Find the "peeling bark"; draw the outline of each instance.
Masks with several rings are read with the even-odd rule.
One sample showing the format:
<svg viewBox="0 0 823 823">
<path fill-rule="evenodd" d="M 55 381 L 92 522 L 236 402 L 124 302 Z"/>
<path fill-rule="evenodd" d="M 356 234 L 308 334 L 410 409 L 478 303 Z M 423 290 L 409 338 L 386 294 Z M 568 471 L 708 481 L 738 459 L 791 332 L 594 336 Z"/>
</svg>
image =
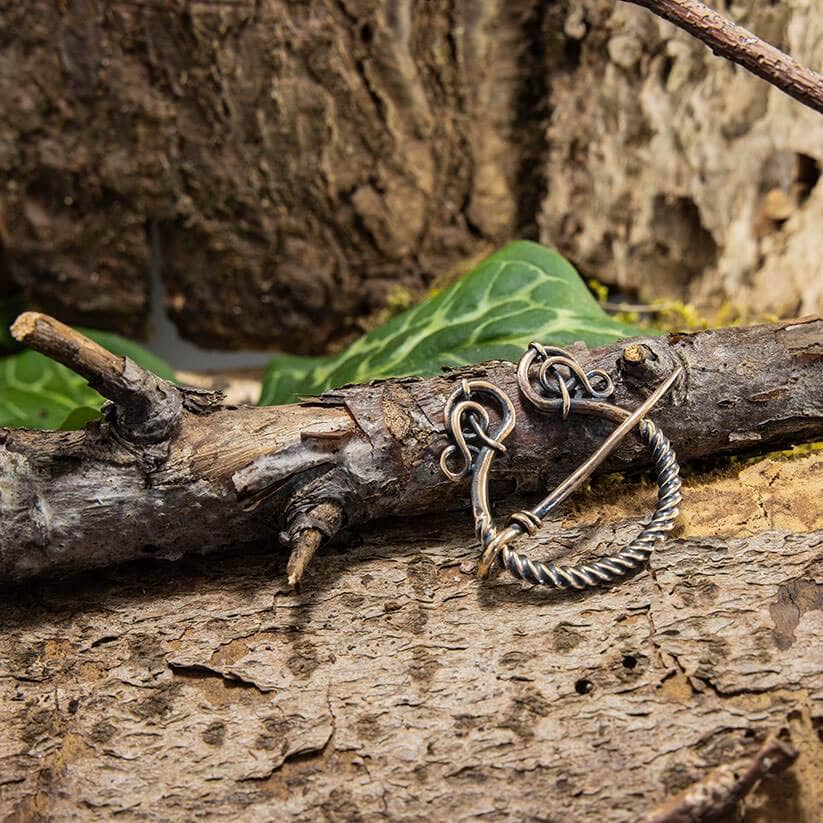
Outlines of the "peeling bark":
<svg viewBox="0 0 823 823">
<path fill-rule="evenodd" d="M 341 389 L 311 403 L 279 408 L 222 408 L 210 394 L 150 384 L 145 399 L 165 409 L 167 389 L 182 395 L 169 439 L 140 442 L 139 421 L 110 412 L 108 423 L 75 433 L 6 431 L 0 452 L 4 583 L 41 571 L 71 570 L 152 554 L 144 560 L 69 581 L 28 580 L 0 596 L 0 812 L 11 819 L 132 817 L 144 819 L 423 819 L 442 812 L 455 819 L 622 820 L 743 805 L 747 821 L 817 820 L 821 813 L 820 701 L 823 691 L 818 645 L 823 622 L 822 456 L 767 462 L 686 480 L 681 533 L 652 555 L 651 566 L 620 586 L 583 593 L 528 590 L 504 577 L 481 584 L 474 575 L 478 552 L 468 514 L 437 515 L 465 499 L 465 490 L 442 481 L 435 458 L 444 444 L 441 415 L 444 398 L 464 373 L 483 373 L 515 394 L 513 364 L 491 363 L 425 380 L 398 380 Z M 616 370 L 619 402 L 634 405 L 678 362 L 687 378 L 655 416 L 687 459 L 819 435 L 823 426 L 823 321 L 811 320 L 640 340 L 578 354 L 587 363 Z M 633 537 L 651 490 L 642 484 L 604 482 L 570 500 L 569 515 L 547 521 L 529 551 L 576 561 Z M 604 435 L 601 422 L 580 420 L 561 426 L 517 406 L 521 418 L 509 460 L 499 459 L 499 483 L 523 493 L 560 476 Z M 135 380 L 127 389 L 148 385 L 128 362 L 56 343 L 61 327 L 48 318 L 26 315 L 14 326 L 18 335 L 66 362 Z M 342 541 L 315 566 L 302 593 L 287 581 L 342 514 L 348 518 Z M 765 775 L 762 741 L 779 732 L 799 755 L 780 778 Z M 288 566 L 264 535 L 279 523 L 298 549 Z M 640 444 L 626 443 L 609 467 L 629 471 L 643 465 Z M 376 516 L 425 511 L 419 516 L 361 534 L 356 527 Z M 230 549 L 206 559 L 190 555 L 169 567 L 157 559 L 220 546 Z M 100 380 L 101 391 L 124 392 L 122 382 Z M 571 424 L 581 446 L 568 454 Z"/>
<path fill-rule="evenodd" d="M 512 364 L 492 362 L 427 379 L 391 380 L 341 389 L 300 405 L 266 408 L 223 408 L 213 394 L 165 385 L 159 401 L 166 410 L 166 392 L 180 392 L 177 415 L 168 438 L 146 444 L 112 408 L 107 421 L 78 432 L 3 431 L 0 454 L 0 580 L 9 581 L 44 572 L 66 572 L 146 556 L 169 557 L 249 542 L 282 530 L 287 543 L 295 544 L 312 529 L 330 537 L 340 524 L 352 526 L 385 516 L 440 511 L 467 506 L 467 484 L 450 484 L 439 469 L 438 457 L 446 444 L 442 416 L 445 400 L 463 376 L 485 376 L 507 391 L 515 404 L 519 424 L 507 442 L 508 454 L 495 463 L 495 500 L 517 491 L 527 494 L 557 483 L 596 448 L 610 428 L 608 422 L 573 416 L 565 423 L 521 405 Z M 686 377 L 654 411 L 653 419 L 670 438 L 682 462 L 750 450 L 767 450 L 823 437 L 823 321 L 814 318 L 778 324 L 650 338 L 577 353 L 584 364 L 606 369 L 616 376 L 616 403 L 635 409 L 676 366 L 683 365 Z M 647 466 L 648 456 L 637 438 L 625 441 L 602 470 L 634 472 Z M 329 506 L 343 515 L 329 517 Z"/>
</svg>

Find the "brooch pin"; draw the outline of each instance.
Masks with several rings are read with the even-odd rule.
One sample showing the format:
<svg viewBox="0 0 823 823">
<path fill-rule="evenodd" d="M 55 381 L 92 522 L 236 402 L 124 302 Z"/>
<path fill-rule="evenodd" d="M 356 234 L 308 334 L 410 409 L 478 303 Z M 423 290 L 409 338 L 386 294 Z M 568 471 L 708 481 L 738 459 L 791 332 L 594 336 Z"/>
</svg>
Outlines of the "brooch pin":
<svg viewBox="0 0 823 823">
<path fill-rule="evenodd" d="M 673 528 L 681 498 L 679 468 L 671 443 L 646 415 L 680 378 L 683 368 L 676 368 L 639 408 L 631 412 L 606 400 L 614 395 L 614 382 L 607 372 L 598 368 L 587 372 L 569 352 L 532 342 L 517 367 L 517 385 L 525 401 L 542 413 L 559 413 L 563 420 L 572 413 L 598 416 L 619 424 L 598 449 L 533 508 L 513 513 L 504 529 L 498 530 L 491 513 L 489 477 L 495 457 L 506 452 L 504 441 L 516 427 L 516 413 L 511 398 L 495 384 L 481 379 L 464 379 L 449 397 L 444 408 L 444 423 L 452 441 L 443 451 L 440 458 L 441 471 L 453 482 L 471 475 L 471 495 L 476 534 L 482 548 L 477 573 L 484 580 L 496 564 L 528 583 L 549 587 L 582 589 L 615 582 L 646 563 L 656 543 Z M 583 484 L 629 432 L 637 427 L 641 441 L 651 452 L 658 488 L 657 508 L 639 535 L 621 550 L 605 558 L 572 566 L 533 560 L 513 549 L 511 543 L 525 533 L 533 537 L 548 514 Z M 498 407 L 495 425 L 483 401 L 490 400 Z M 450 467 L 459 454 L 463 462 L 456 471 Z"/>
</svg>

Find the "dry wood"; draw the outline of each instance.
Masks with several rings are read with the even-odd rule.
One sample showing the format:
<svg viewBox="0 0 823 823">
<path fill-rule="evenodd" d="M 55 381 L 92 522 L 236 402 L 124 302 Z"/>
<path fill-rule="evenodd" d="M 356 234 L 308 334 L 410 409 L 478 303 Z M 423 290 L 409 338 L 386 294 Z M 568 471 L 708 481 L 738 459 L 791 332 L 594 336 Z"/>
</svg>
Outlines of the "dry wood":
<svg viewBox="0 0 823 823">
<path fill-rule="evenodd" d="M 703 42 L 716 53 L 740 65 L 816 111 L 823 114 L 823 76 L 801 64 L 781 51 L 697 0 L 626 0 L 649 10 L 688 32 Z"/>
<path fill-rule="evenodd" d="M 324 501 L 303 514 L 299 515 L 291 525 L 286 541 L 293 547 L 287 567 L 287 575 L 290 586 L 298 585 L 307 567 L 323 540 L 338 533 L 343 521 L 343 510 L 340 503 L 333 501 Z"/>
<path fill-rule="evenodd" d="M 485 374 L 516 395 L 513 364 L 491 363 L 429 379 L 397 380 L 342 389 L 306 404 L 277 408 L 228 408 L 210 394 L 164 384 L 181 399 L 166 438 L 146 444 L 113 406 L 105 423 L 80 432 L 3 432 L 0 454 L 0 562 L 6 583 L 40 571 L 72 570 L 141 556 L 166 557 L 228 545 L 230 552 L 167 566 L 148 560 L 67 582 L 29 581 L 0 597 L 0 812 L 14 819 L 131 817 L 151 820 L 246 819 L 476 818 L 622 821 L 661 813 L 700 815 L 732 807 L 765 772 L 764 740 L 783 727 L 800 755 L 781 783 L 766 781 L 745 804 L 752 820 L 815 820 L 820 811 L 819 703 L 823 525 L 820 509 L 823 458 L 816 456 L 687 481 L 682 533 L 653 556 L 650 570 L 619 587 L 584 594 L 525 591 L 505 578 L 482 585 L 474 576 L 477 551 L 468 514 L 436 516 L 465 500 L 466 488 L 445 483 L 436 466 L 444 441 L 441 415 L 444 398 L 463 374 Z M 655 417 L 687 459 L 820 437 L 823 430 L 823 320 L 809 320 L 639 340 L 578 355 L 617 374 L 618 401 L 634 406 L 678 363 L 687 377 Z M 598 420 L 561 422 L 531 415 L 518 404 L 520 423 L 507 460 L 499 460 L 499 485 L 526 492 L 558 479 L 609 430 Z M 609 485 L 572 500 L 569 520 L 552 520 L 538 536 L 535 551 L 580 559 L 631 536 L 651 489 L 621 483 L 622 497 Z M 46 329 L 26 340 L 65 361 L 125 375 L 124 362 L 54 343 L 62 328 L 43 317 L 23 317 L 17 329 Z M 349 538 L 342 551 L 324 558 L 302 594 L 291 588 L 322 539 L 335 533 L 345 519 Z M 431 513 L 373 531 L 358 546 L 356 526 L 383 514 Z M 645 456 L 639 444 L 626 443 L 609 468 L 636 470 Z M 287 566 L 269 542 L 279 527 L 295 551 Z M 122 391 L 119 381 L 92 375 L 102 392 Z M 570 432 L 580 441 L 569 455 Z"/>
<path fill-rule="evenodd" d="M 300 595 L 285 581 L 285 558 L 234 546 L 227 553 L 163 566 L 146 561 L 64 582 L 32 581 L 0 597 L 0 814 L 14 819 L 145 820 L 464 820 L 633 821 L 718 768 L 753 760 L 766 736 L 786 726 L 799 760 L 744 801 L 746 823 L 813 823 L 823 816 L 823 758 L 817 733 L 823 689 L 819 639 L 823 630 L 823 526 L 820 509 L 823 457 L 812 456 L 691 479 L 685 491 L 690 507 L 684 533 L 652 556 L 651 570 L 618 587 L 584 594 L 526 591 L 504 578 L 481 585 L 474 576 L 477 549 L 467 524 L 450 516 L 416 518 L 362 533 L 362 543 L 323 557 Z M 566 523 L 555 521 L 539 535 L 538 554 L 578 544 L 577 557 L 630 535 L 651 491 L 622 483 L 583 495 Z M 778 526 L 790 515 L 796 535 Z"/>
<path fill-rule="evenodd" d="M 520 405 L 512 363 L 488 363 L 428 379 L 393 380 L 342 389 L 301 405 L 267 408 L 224 408 L 214 394 L 165 384 L 162 389 L 178 399 L 167 438 L 147 444 L 112 407 L 108 421 L 79 432 L 3 431 L 0 439 L 0 581 L 18 580 L 39 572 L 70 571 L 146 556 L 169 557 L 272 537 L 282 529 L 284 543 L 299 547 L 291 574 L 296 582 L 320 535 L 330 538 L 342 524 L 353 526 L 384 516 L 448 510 L 467 505 L 467 485 L 449 483 L 438 469 L 438 457 L 446 443 L 441 419 L 445 399 L 463 375 L 485 375 L 508 391 L 515 402 L 519 421 L 506 458 L 495 463 L 496 500 L 513 491 L 534 492 L 560 480 L 599 444 L 610 426 L 603 421 L 572 418 L 564 423 L 535 413 Z M 650 338 L 577 353 L 586 362 L 617 375 L 616 402 L 635 408 L 674 367 L 683 365 L 686 376 L 652 415 L 685 461 L 748 450 L 777 448 L 823 437 L 823 321 L 812 318 L 769 325 Z M 625 442 L 603 470 L 633 471 L 644 467 L 648 457 L 638 439 Z M 110 364 L 139 391 L 148 377 L 136 365 L 128 372 L 117 357 Z M 28 335 L 28 343 L 53 353 L 70 351 L 53 344 L 52 336 Z M 19 322 L 58 331 L 60 327 L 39 318 Z M 100 376 L 95 383 L 105 394 L 119 382 Z M 70 355 L 62 361 L 91 363 L 93 358 Z"/>
<path fill-rule="evenodd" d="M 799 753 L 793 746 L 779 739 L 778 735 L 771 735 L 747 764 L 723 764 L 712 771 L 704 778 L 665 803 L 643 819 L 643 823 L 693 823 L 697 821 L 718 821 L 734 813 L 739 802 L 752 790 L 759 780 L 782 772 L 796 761 Z"/>
<path fill-rule="evenodd" d="M 163 380 L 141 368 L 125 357 L 118 357 L 72 328 L 48 316 L 34 312 L 26 312 L 20 316 L 10 330 L 16 340 L 68 367 L 86 379 L 91 387 L 115 403 L 110 410 L 119 430 L 132 442 L 152 443 L 165 439 L 172 431 L 178 419 L 182 404 L 182 395 L 169 381 Z"/>
</svg>

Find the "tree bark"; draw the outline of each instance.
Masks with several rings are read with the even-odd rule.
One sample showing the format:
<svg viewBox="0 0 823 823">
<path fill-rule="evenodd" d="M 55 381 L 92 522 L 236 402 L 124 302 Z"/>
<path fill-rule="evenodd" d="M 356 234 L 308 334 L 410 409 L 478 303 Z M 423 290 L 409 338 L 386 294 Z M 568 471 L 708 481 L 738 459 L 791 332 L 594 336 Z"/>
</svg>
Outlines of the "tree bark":
<svg viewBox="0 0 823 823">
<path fill-rule="evenodd" d="M 70 571 L 146 556 L 170 557 L 258 539 L 281 528 L 283 540 L 296 551 L 295 564 L 304 567 L 320 540 L 332 536 L 340 525 L 355 526 L 384 516 L 449 510 L 468 503 L 467 483 L 450 484 L 439 469 L 439 456 L 446 444 L 442 416 L 446 398 L 465 376 L 482 376 L 503 388 L 515 403 L 518 425 L 507 442 L 508 453 L 495 464 L 495 500 L 513 492 L 531 493 L 557 483 L 596 448 L 611 428 L 608 422 L 573 416 L 567 421 L 537 413 L 520 402 L 513 363 L 494 362 L 457 370 L 437 378 L 392 380 L 340 389 L 299 405 L 267 408 L 227 408 L 213 394 L 147 378 L 135 364 L 115 358 L 115 374 L 95 380 L 98 390 L 123 392 L 122 378 L 129 374 L 136 392 L 147 386 L 145 402 L 132 405 L 141 413 L 126 415 L 116 403 L 107 410 L 107 421 L 78 432 L 4 431 L 0 440 L 0 580 L 13 581 L 41 572 Z M 581 345 L 575 352 L 585 365 L 603 368 L 616 377 L 615 402 L 630 409 L 638 406 L 678 365 L 684 367 L 684 378 L 651 415 L 671 441 L 683 462 L 754 450 L 769 450 L 823 437 L 823 320 L 811 318 L 786 323 L 639 339 L 588 352 Z M 61 324 L 41 315 L 23 315 L 13 329 L 21 340 L 79 370 L 94 360 L 80 349 L 54 344 Z M 602 468 L 606 471 L 638 471 L 650 460 L 638 439 L 625 441 Z"/>
<path fill-rule="evenodd" d="M 684 532 L 653 554 L 650 570 L 615 588 L 585 593 L 526 590 L 504 578 L 482 584 L 473 576 L 477 552 L 466 517 L 418 517 L 364 532 L 344 550 L 325 555 L 301 595 L 287 586 L 284 560 L 265 547 L 255 552 L 238 545 L 208 560 L 190 557 L 170 566 L 145 561 L 64 582 L 32 581 L 0 597 L 0 810 L 11 819 L 108 819 L 115 813 L 146 820 L 237 819 L 463 819 L 585 821 L 661 820 L 661 804 L 699 780 L 686 807 L 694 813 L 710 788 L 717 808 L 734 797 L 734 783 L 751 769 L 764 738 L 785 728 L 800 757 L 788 771 L 764 782 L 741 806 L 746 823 L 811 822 L 822 818 L 820 634 L 823 630 L 823 528 L 820 507 L 797 505 L 797 495 L 816 487 L 819 502 L 822 460 L 812 456 L 793 461 L 767 461 L 687 481 Z M 578 555 L 631 536 L 648 492 L 628 484 L 602 486 L 582 496 L 565 523 L 556 520 L 539 537 L 536 553 L 574 544 Z M 795 517 L 796 535 L 778 525 L 787 514 Z"/>
<path fill-rule="evenodd" d="M 170 313 L 188 338 L 207 345 L 316 351 L 360 330 L 360 320 L 384 306 L 390 293 L 422 291 L 435 277 L 500 244 L 521 227 L 536 202 L 534 147 L 545 112 L 541 79 L 532 94 L 516 61 L 544 70 L 542 41 L 552 12 L 529 0 L 459 3 L 361 3 L 354 0 L 117 4 L 87 0 L 58 7 L 44 0 L 24 8 L 6 1 L 0 20 L 2 50 L 0 152 L 6 269 L 35 302 L 63 319 L 137 334 L 145 330 L 148 304 L 149 223 L 158 227 Z"/>
<path fill-rule="evenodd" d="M 6 2 L 0 7 L 0 286 L 21 288 L 30 302 L 69 321 L 138 335 L 146 331 L 149 300 L 148 266 L 162 256 L 169 311 L 185 337 L 207 345 L 314 351 L 341 345 L 389 302 L 403 302 L 513 236 L 538 237 L 570 258 L 583 272 L 647 299 L 674 297 L 786 315 L 823 310 L 818 227 L 823 215 L 823 143 L 818 116 L 706 51 L 704 46 L 643 10 L 600 0 L 546 3 L 535 0 L 399 3 L 348 0 L 172 3 Z M 725 9 L 761 37 L 815 67 L 823 23 L 814 9 L 800 3 L 740 5 Z"/>
<path fill-rule="evenodd" d="M 541 241 L 557 246 L 585 275 L 596 277 L 633 302 L 687 300 L 709 316 L 757 316 L 766 311 L 787 315 L 820 312 L 823 305 L 823 268 L 818 227 L 823 219 L 823 136 L 819 115 L 723 59 L 712 55 L 702 43 L 639 7 L 585 0 L 569 5 L 564 25 L 577 65 L 552 73 L 546 169 L 550 180 L 538 219 Z M 814 9 L 794 3 L 773 4 L 713 2 L 716 10 L 819 72 L 823 17 Z"/>
</svg>

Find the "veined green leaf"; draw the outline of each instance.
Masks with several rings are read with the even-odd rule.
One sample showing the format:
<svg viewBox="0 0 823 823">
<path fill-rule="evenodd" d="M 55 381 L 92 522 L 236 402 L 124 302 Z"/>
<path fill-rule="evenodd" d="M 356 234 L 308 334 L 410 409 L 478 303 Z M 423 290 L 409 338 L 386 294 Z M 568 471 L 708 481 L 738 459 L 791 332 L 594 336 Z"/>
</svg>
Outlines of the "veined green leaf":
<svg viewBox="0 0 823 823">
<path fill-rule="evenodd" d="M 64 429 L 79 428 L 94 417 L 94 412 L 99 412 L 104 400 L 99 394 L 90 388 L 84 379 L 67 368 L 34 351 L 24 351 L 20 353 L 0 358 L 0 426 L 45 429 Z M 169 365 L 137 344 L 111 333 L 83 329 L 83 333 L 114 353 L 129 358 L 166 379 L 174 379 L 174 373 Z"/>
<path fill-rule="evenodd" d="M 320 392 L 308 389 L 315 366 L 321 366 L 327 363 L 330 358 L 287 355 L 275 356 L 267 367 L 263 380 L 260 405 L 275 405 L 297 401 L 300 396 L 309 395 Z"/>
<path fill-rule="evenodd" d="M 453 367 L 495 359 L 517 360 L 532 340 L 563 346 L 580 340 L 591 346 L 602 345 L 623 337 L 650 332 L 612 319 L 599 305 L 572 266 L 555 251 L 532 242 L 518 241 L 505 246 L 443 292 L 406 311 L 356 341 L 342 353 L 326 357 L 277 356 L 270 362 L 264 380 L 260 404 L 284 404 L 350 383 L 362 383 L 376 378 L 434 375 L 444 366 Z"/>
<path fill-rule="evenodd" d="M 78 406 L 68 414 L 59 427 L 59 429 L 67 431 L 75 430 L 83 428 L 86 424 L 95 420 L 99 420 L 102 416 L 99 408 L 94 406 Z"/>
</svg>

